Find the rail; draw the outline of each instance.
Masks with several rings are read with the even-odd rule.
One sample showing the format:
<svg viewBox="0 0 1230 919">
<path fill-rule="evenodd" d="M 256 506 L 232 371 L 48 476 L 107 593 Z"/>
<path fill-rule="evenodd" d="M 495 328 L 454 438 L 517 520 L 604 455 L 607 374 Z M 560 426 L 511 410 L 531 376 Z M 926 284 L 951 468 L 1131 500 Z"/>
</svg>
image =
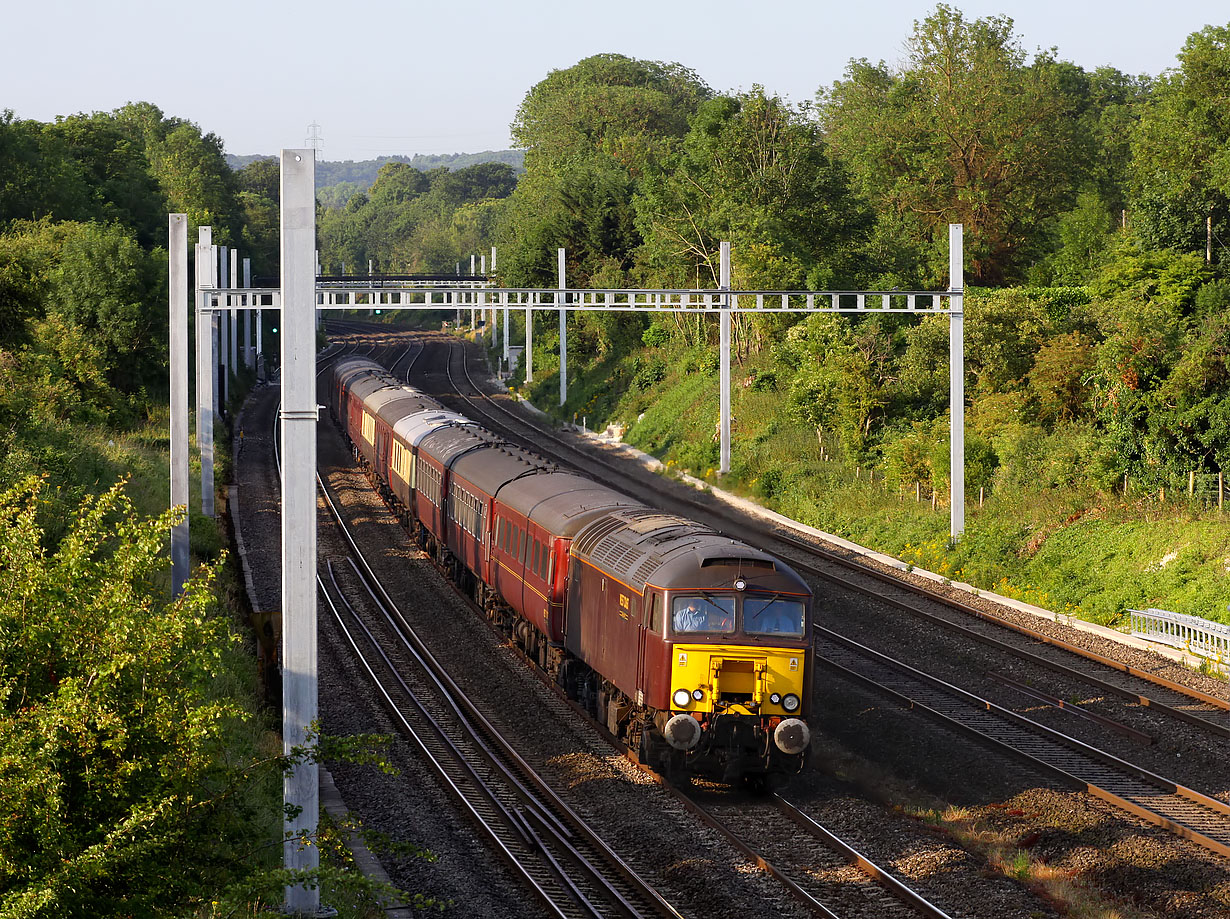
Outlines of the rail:
<svg viewBox="0 0 1230 919">
<path fill-rule="evenodd" d="M 1143 610 L 1129 610 L 1131 635 L 1184 650 L 1210 661 L 1219 673 L 1226 674 L 1230 658 L 1230 626 L 1195 616 L 1154 608 Z"/>
</svg>

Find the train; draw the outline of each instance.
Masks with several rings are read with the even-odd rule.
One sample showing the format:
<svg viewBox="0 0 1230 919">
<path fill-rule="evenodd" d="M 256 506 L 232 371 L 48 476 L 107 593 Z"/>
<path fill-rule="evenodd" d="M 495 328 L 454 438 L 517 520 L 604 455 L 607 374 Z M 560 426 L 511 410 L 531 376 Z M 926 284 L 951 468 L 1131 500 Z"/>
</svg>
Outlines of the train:
<svg viewBox="0 0 1230 919">
<path fill-rule="evenodd" d="M 804 768 L 810 746 L 812 592 L 802 578 L 780 559 L 691 520 L 658 510 L 510 442 L 395 377 L 369 358 L 355 357 L 338 360 L 329 376 L 328 408 L 356 458 L 416 541 L 520 648 L 574 700 L 649 765 L 670 778 L 700 777 L 761 787 Z"/>
</svg>

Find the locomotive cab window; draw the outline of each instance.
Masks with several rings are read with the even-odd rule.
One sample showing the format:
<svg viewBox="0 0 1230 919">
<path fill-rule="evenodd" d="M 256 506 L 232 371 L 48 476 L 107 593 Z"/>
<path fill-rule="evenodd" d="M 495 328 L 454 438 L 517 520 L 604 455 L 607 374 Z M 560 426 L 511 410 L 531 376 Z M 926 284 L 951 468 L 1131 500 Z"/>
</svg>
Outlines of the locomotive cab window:
<svg viewBox="0 0 1230 919">
<path fill-rule="evenodd" d="M 677 633 L 721 633 L 733 631 L 735 619 L 735 596 L 684 596 L 674 598 L 672 606 L 672 628 Z"/>
<path fill-rule="evenodd" d="M 662 622 L 661 609 L 662 607 L 660 595 L 655 591 L 651 593 L 649 624 L 649 629 L 655 632 L 660 632 L 662 627 Z"/>
<path fill-rule="evenodd" d="M 744 631 L 749 634 L 802 637 L 805 629 L 804 615 L 805 609 L 803 602 L 793 599 L 786 599 L 778 597 L 762 597 L 746 596 L 743 600 L 743 623 Z"/>
</svg>

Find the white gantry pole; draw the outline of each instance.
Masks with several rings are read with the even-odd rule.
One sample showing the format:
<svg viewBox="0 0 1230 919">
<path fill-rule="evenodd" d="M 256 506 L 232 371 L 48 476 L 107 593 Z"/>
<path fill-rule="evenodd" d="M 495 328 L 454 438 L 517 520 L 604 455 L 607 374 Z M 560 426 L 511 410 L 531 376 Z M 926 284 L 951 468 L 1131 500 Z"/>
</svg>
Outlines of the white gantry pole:
<svg viewBox="0 0 1230 919">
<path fill-rule="evenodd" d="M 559 327 L 560 389 L 559 404 L 563 407 L 567 398 L 567 342 L 566 311 L 564 307 L 566 283 L 566 252 L 565 248 L 559 248 L 557 254 L 558 292 L 557 299 Z"/>
<path fill-rule="evenodd" d="M 963 224 L 949 224 L 950 297 L 950 499 L 951 505 L 950 534 L 953 539 L 960 537 L 965 529 L 965 494 L 964 451 L 965 447 L 963 276 Z"/>
<path fill-rule="evenodd" d="M 215 425 L 221 424 L 221 408 L 223 403 L 222 380 L 224 369 L 220 363 L 220 340 L 222 332 L 222 314 L 213 308 L 207 297 L 207 305 L 210 309 L 212 386 L 213 392 L 213 414 Z M 211 287 L 217 291 L 221 286 L 218 258 L 218 246 L 211 246 L 212 264 Z"/>
<path fill-rule="evenodd" d="M 500 296 L 503 308 L 503 357 L 505 365 L 505 369 L 508 369 L 508 363 L 510 356 L 510 341 L 509 328 L 510 314 L 508 304 L 508 294 L 504 291 Z"/>
<path fill-rule="evenodd" d="M 262 341 L 263 331 L 263 312 L 259 307 L 256 311 L 256 325 L 255 348 L 256 371 L 258 381 L 263 381 L 265 378 L 265 370 L 263 356 L 263 345 Z"/>
<path fill-rule="evenodd" d="M 720 416 L 719 420 L 720 436 L 720 449 L 719 474 L 725 475 L 731 471 L 731 394 L 730 390 L 731 378 L 730 358 L 731 338 L 731 298 L 728 292 L 731 288 L 731 243 L 723 240 L 720 244 L 720 289 L 727 292 L 721 296 L 720 309 Z"/>
<path fill-rule="evenodd" d="M 216 262 L 211 241 L 211 226 L 201 226 L 198 231 L 199 241 L 195 251 L 196 291 L 196 321 L 197 409 L 197 442 L 201 465 L 201 497 L 202 513 L 210 517 L 214 516 L 214 482 L 213 431 L 216 408 L 216 367 L 213 342 L 214 320 L 212 312 L 206 309 L 208 296 L 202 290 L 213 286 Z"/>
<path fill-rule="evenodd" d="M 281 412 L 282 504 L 283 736 L 285 753 L 309 743 L 308 730 L 317 717 L 316 500 L 315 488 L 317 407 L 315 384 L 315 320 L 316 312 L 314 151 L 310 149 L 284 149 L 281 158 L 282 408 Z M 319 807 L 318 767 L 313 761 L 298 762 L 284 778 L 285 831 L 284 868 L 315 872 L 320 862 L 315 838 Z M 314 882 L 286 886 L 286 906 L 290 912 L 313 914 L 319 911 L 319 886 Z"/>
<path fill-rule="evenodd" d="M 188 510 L 189 498 L 188 375 L 188 268 L 187 215 L 182 213 L 169 214 L 169 240 L 168 253 L 170 396 L 170 506 L 184 508 L 184 519 L 173 526 L 171 532 L 172 596 L 180 597 L 189 574 L 189 531 Z"/>
<path fill-rule="evenodd" d="M 229 287 L 232 292 L 228 296 L 232 306 L 229 312 L 230 328 L 229 332 L 230 354 L 229 366 L 232 374 L 238 375 L 239 366 L 237 342 L 238 338 L 238 311 L 234 306 L 236 296 L 233 292 L 238 286 L 238 267 L 237 250 L 231 249 L 229 253 Z"/>
<path fill-rule="evenodd" d="M 533 307 L 536 294 L 532 292 L 527 295 L 525 348 L 526 370 L 525 382 L 530 384 L 533 380 L 533 359 L 532 355 L 533 317 Z"/>
<path fill-rule="evenodd" d="M 219 394 L 217 405 L 219 420 L 229 401 L 230 393 L 230 375 L 233 369 L 230 360 L 230 350 L 228 343 L 231 325 L 229 310 L 223 308 L 226 302 L 226 294 L 220 294 L 218 303 L 220 310 L 216 314 L 219 324 L 219 333 L 218 346 L 220 355 Z M 226 246 L 216 247 L 219 260 L 219 268 L 215 286 L 221 291 L 228 287 L 227 259 L 229 250 Z"/>
<path fill-rule="evenodd" d="M 249 369 L 254 367 L 252 340 L 252 315 L 253 299 L 251 293 L 245 293 L 243 306 L 247 307 L 244 312 L 244 345 L 243 350 L 245 367 Z M 251 258 L 243 258 L 243 287 L 246 292 L 251 290 Z"/>
</svg>

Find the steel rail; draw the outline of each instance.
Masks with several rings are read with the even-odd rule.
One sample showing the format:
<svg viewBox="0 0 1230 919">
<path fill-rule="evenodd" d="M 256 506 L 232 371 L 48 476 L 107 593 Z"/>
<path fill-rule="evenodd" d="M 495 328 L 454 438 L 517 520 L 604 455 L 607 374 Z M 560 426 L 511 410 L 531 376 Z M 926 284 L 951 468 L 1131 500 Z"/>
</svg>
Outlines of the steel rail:
<svg viewBox="0 0 1230 919">
<path fill-rule="evenodd" d="M 890 872 L 876 864 L 803 811 L 794 803 L 775 793 L 774 800 L 785 816 L 838 852 L 864 872 L 887 888 L 895 897 L 920 913 L 933 919 L 949 919 L 948 914 L 923 897 Z"/>
<path fill-rule="evenodd" d="M 1230 857 L 1230 805 L 1167 779 L 961 689 L 820 626 L 815 626 L 817 646 L 814 656 L 820 664 L 850 680 L 866 686 L 936 720 L 1024 760 L 1048 774 L 1218 854 Z"/>
<path fill-rule="evenodd" d="M 543 813 L 553 816 L 537 818 L 543 821 L 564 821 L 632 890 L 634 895 L 644 900 L 657 915 L 679 917 L 679 913 L 650 885 L 632 869 L 608 846 L 501 736 L 498 731 L 457 685 L 422 642 L 374 573 L 343 523 L 340 532 L 351 549 L 354 564 L 362 582 L 394 630 L 395 637 L 407 651 L 419 659 L 449 705 L 454 707 L 459 717 L 500 747 L 500 756 L 510 762 L 521 778 L 533 786 L 532 793 L 527 787 L 525 794 L 543 798 Z M 632 906 L 586 856 L 577 851 L 571 858 L 594 876 L 596 882 L 608 888 L 607 897 L 613 902 L 627 904 L 619 908 L 627 915 L 640 916 L 645 914 Z M 341 515 L 322 481 L 321 488 L 331 512 L 340 520 Z"/>
<path fill-rule="evenodd" d="M 439 742 L 446 744 L 456 755 L 456 762 L 466 772 L 470 794 L 464 790 L 431 747 L 394 700 L 362 651 L 318 574 L 318 586 L 357 661 L 367 673 L 371 683 L 383 700 L 386 707 L 400 723 L 401 731 L 412 740 L 456 802 L 478 827 L 507 864 L 513 867 L 551 914 L 562 919 L 568 919 L 568 914 L 558 906 L 559 897 L 547 891 L 542 879 L 532 871 L 526 858 L 515 853 L 506 834 L 498 832 L 491 809 L 502 818 L 501 822 L 521 839 L 522 845 L 533 846 L 536 841 L 526 832 L 522 823 L 514 818 L 487 783 L 478 776 L 469 762 L 441 730 Z M 414 700 L 413 693 L 400 680 L 386 658 L 386 665 L 398 680 L 407 696 Z M 486 809 L 475 801 L 476 796 L 486 799 Z M 374 639 L 368 631 L 368 638 L 379 652 Z M 358 620 L 352 608 L 350 613 Z M 339 588 L 339 598 L 344 599 Z"/>
</svg>

